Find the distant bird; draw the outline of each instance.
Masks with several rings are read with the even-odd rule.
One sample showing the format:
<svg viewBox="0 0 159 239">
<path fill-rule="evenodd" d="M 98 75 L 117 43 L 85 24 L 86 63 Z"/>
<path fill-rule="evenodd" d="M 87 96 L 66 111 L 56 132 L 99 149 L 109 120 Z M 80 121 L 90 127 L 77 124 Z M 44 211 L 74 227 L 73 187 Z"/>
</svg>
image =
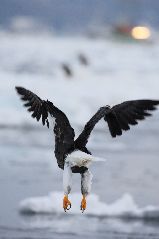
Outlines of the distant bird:
<svg viewBox="0 0 159 239">
<path fill-rule="evenodd" d="M 87 66 L 89 65 L 89 62 L 87 58 L 84 54 L 80 53 L 78 56 L 78 58 L 81 64 Z"/>
<path fill-rule="evenodd" d="M 101 107 L 94 115 L 85 125 L 83 130 L 79 136 L 75 139 L 74 129 L 72 128 L 66 115 L 51 102 L 47 100 L 40 99 L 37 95 L 26 89 L 21 87 L 16 87 L 17 92 L 21 95 L 21 99 L 26 102 L 23 106 L 28 107 L 28 112 L 33 112 L 32 117 L 37 119 L 38 122 L 42 117 L 42 124 L 47 126 L 49 128 L 50 117 L 55 122 L 53 131 L 55 135 L 55 155 L 59 168 L 64 169 L 63 176 L 64 195 L 63 202 L 63 207 L 64 211 L 71 209 L 71 203 L 68 198 L 68 194 L 69 194 L 71 190 L 72 180 L 72 173 L 81 173 L 81 192 L 83 196 L 81 203 L 81 209 L 83 213 L 86 208 L 86 196 L 90 193 L 91 187 L 92 174 L 89 169 L 90 163 L 96 160 L 96 158 L 92 156 L 90 151 L 86 147 L 90 135 L 95 125 L 102 119 L 107 122 L 111 136 L 114 137 L 122 135 L 122 131 L 126 131 L 130 129 L 130 125 L 136 125 L 138 120 L 144 120 L 146 117 L 152 115 L 147 111 L 153 111 L 159 103 L 159 100 L 139 100 L 127 101 L 112 107 L 108 106 Z"/>
<path fill-rule="evenodd" d="M 71 77 L 73 74 L 73 73 L 69 65 L 65 63 L 61 63 L 63 64 L 61 66 L 64 72 L 67 77 Z"/>
</svg>

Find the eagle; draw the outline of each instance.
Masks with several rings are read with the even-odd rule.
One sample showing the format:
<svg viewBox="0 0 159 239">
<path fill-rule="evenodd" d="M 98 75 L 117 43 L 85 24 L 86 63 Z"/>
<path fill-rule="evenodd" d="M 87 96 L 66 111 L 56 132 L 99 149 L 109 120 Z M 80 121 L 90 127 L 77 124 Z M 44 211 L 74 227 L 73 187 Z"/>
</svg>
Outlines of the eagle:
<svg viewBox="0 0 159 239">
<path fill-rule="evenodd" d="M 139 100 L 126 101 L 120 104 L 111 107 L 107 105 L 99 108 L 99 109 L 93 116 L 85 125 L 83 130 L 75 140 L 75 133 L 66 115 L 58 108 L 54 104 L 48 100 L 43 100 L 38 96 L 29 90 L 22 87 L 15 87 L 17 93 L 21 96 L 21 100 L 22 100 L 26 103 L 23 105 L 29 109 L 27 110 L 33 114 L 30 115 L 38 121 L 41 119 L 44 126 L 50 127 L 52 120 L 54 123 L 53 130 L 55 137 L 55 155 L 59 168 L 63 170 L 63 183 L 64 193 L 63 204 L 63 208 L 65 212 L 71 208 L 71 203 L 68 196 L 71 191 L 72 181 L 72 174 L 77 173 L 81 174 L 81 190 L 82 198 L 80 208 L 83 212 L 85 211 L 87 202 L 86 201 L 86 196 L 90 193 L 91 189 L 92 179 L 92 174 L 89 168 L 90 165 L 95 159 L 87 148 L 86 146 L 88 142 L 90 134 L 97 123 L 102 119 L 107 122 L 110 133 L 113 138 L 117 136 L 121 136 L 123 132 L 130 130 L 130 125 L 137 125 L 139 120 L 143 120 L 152 114 L 149 112 L 155 110 L 157 105 L 159 104 L 159 100 L 151 100 L 147 99 Z"/>
</svg>

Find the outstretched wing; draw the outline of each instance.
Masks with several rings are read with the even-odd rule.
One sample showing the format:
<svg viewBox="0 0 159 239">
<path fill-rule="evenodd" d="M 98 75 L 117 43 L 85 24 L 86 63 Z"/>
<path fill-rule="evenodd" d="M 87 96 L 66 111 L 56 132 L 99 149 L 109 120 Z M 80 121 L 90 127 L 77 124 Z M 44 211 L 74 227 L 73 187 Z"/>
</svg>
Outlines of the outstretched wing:
<svg viewBox="0 0 159 239">
<path fill-rule="evenodd" d="M 156 109 L 156 107 L 155 106 L 159 104 L 159 101 L 153 100 L 136 100 L 132 101 L 127 101 L 117 105 L 111 108 L 109 106 L 101 107 L 93 117 L 89 120 L 85 126 L 83 131 L 75 141 L 75 147 L 79 148 L 83 147 L 87 144 L 89 136 L 97 122 L 101 119 L 104 118 L 104 119 L 108 124 L 109 130 L 112 137 L 114 137 L 122 135 L 122 130 L 126 131 L 130 129 L 130 125 L 134 125 L 138 124 L 138 120 L 144 120 L 146 116 L 151 116 L 151 114 L 147 111 L 152 111 Z"/>
<path fill-rule="evenodd" d="M 41 117 L 42 121 L 42 124 L 45 125 L 45 123 L 49 129 L 49 116 L 51 116 L 55 122 L 54 130 L 55 138 L 55 155 L 57 159 L 58 166 L 63 169 L 64 167 L 64 160 L 69 151 L 74 144 L 74 135 L 75 137 L 74 131 L 70 124 L 68 119 L 64 113 L 56 107 L 54 106 L 52 102 L 48 101 L 42 100 L 35 94 L 28 90 L 22 87 L 16 87 L 17 92 L 22 96 L 21 99 L 26 102 L 23 106 L 27 107 L 29 112 L 32 112 L 32 117 L 39 121 Z"/>
</svg>

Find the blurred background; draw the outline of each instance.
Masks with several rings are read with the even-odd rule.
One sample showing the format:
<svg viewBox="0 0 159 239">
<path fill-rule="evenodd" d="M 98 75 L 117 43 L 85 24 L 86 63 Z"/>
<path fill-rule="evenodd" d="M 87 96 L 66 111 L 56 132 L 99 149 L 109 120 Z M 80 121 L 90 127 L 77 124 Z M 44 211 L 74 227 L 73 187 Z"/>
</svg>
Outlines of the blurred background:
<svg viewBox="0 0 159 239">
<path fill-rule="evenodd" d="M 159 99 L 159 0 L 66 0 L 28 0 L 0 0 L 0 162 L 0 239 L 41 238 L 92 238 L 124 239 L 129 238 L 159 238 L 159 129 L 159 111 L 155 112 L 152 117 L 141 123 L 119 138 L 111 139 L 106 122 L 99 122 L 90 138 L 88 148 L 93 154 L 107 159 L 106 163 L 95 163 L 91 168 L 94 176 L 91 195 L 88 199 L 88 210 L 82 215 L 80 211 L 80 175 L 74 175 L 73 189 L 70 198 L 72 202 L 72 208 L 68 213 L 64 213 L 62 207 L 63 190 L 62 185 L 62 171 L 58 168 L 54 154 L 54 140 L 53 133 L 32 118 L 23 107 L 14 89 L 16 85 L 26 87 L 44 99 L 48 99 L 66 113 L 77 136 L 81 131 L 84 125 L 99 108 L 104 105 L 114 105 L 126 100 L 141 99 L 145 98 Z"/>
</svg>

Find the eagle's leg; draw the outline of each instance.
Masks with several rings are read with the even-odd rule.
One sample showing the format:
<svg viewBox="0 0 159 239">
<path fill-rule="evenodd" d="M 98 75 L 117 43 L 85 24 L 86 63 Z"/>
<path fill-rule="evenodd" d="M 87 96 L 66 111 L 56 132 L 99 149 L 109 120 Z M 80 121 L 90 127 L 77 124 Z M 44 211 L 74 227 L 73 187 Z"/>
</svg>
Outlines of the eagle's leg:
<svg viewBox="0 0 159 239">
<path fill-rule="evenodd" d="M 82 211 L 82 214 L 85 210 L 87 205 L 86 198 L 88 194 L 89 194 L 91 190 L 92 178 L 92 174 L 89 170 L 88 168 L 88 170 L 81 174 L 81 192 L 83 196 L 82 199 L 81 203 L 81 207 L 80 207 Z"/>
<path fill-rule="evenodd" d="M 65 212 L 71 208 L 71 203 L 69 199 L 68 198 L 68 194 L 70 193 L 72 184 L 72 173 L 71 168 L 68 162 L 66 162 L 64 167 L 63 178 L 64 195 L 63 202 L 63 208 Z"/>
</svg>

